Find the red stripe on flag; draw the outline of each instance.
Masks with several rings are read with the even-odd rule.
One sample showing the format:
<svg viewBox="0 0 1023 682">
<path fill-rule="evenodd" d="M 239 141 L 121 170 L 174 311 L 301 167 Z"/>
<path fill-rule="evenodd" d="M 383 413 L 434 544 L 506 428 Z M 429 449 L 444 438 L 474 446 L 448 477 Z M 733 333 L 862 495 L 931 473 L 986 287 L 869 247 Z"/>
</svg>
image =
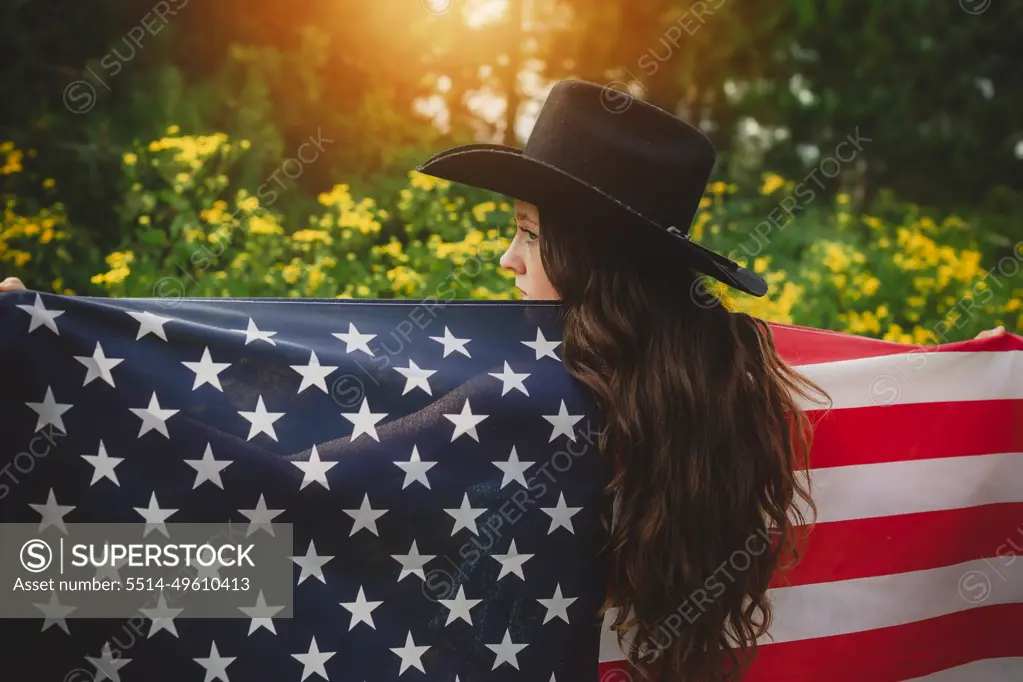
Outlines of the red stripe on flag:
<svg viewBox="0 0 1023 682">
<path fill-rule="evenodd" d="M 1023 554 L 1023 503 L 985 505 L 979 507 L 819 524 L 811 530 L 801 562 L 787 575 L 775 574 L 771 587 L 793 586 L 910 572 L 958 564 L 987 557 L 1009 557 Z M 990 559 L 996 563 L 1004 559 Z"/>
<path fill-rule="evenodd" d="M 1007 333 L 999 337 L 980 340 L 969 340 L 937 345 L 921 346 L 904 344 L 844 333 L 770 322 L 776 348 L 783 359 L 793 365 L 812 364 L 907 353 L 916 352 L 978 352 L 1016 350 L 1023 350 L 1023 337 Z"/>
<path fill-rule="evenodd" d="M 1023 638 L 1019 634 L 1019 624 L 1023 622 L 1023 604 L 1006 604 L 972 609 L 920 622 L 844 635 L 761 646 L 756 660 L 742 682 L 900 682 L 984 659 L 1023 656 Z M 640 682 L 640 675 L 630 676 L 622 661 L 600 663 L 600 682 Z"/>
<path fill-rule="evenodd" d="M 814 440 L 810 459 L 812 468 L 819 468 L 998 453 L 1023 452 L 1023 400 L 977 401 L 924 403 L 842 409 L 808 414 L 814 423 Z"/>
</svg>

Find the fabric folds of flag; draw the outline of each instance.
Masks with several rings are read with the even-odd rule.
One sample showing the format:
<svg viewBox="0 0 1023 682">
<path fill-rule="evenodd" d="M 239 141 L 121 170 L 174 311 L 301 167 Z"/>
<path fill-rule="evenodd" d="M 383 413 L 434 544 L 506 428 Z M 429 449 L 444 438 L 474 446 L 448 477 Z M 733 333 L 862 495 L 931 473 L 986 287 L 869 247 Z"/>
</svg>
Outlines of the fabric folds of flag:
<svg viewBox="0 0 1023 682">
<path fill-rule="evenodd" d="M 17 292 L 0 297 L 0 519 L 39 525 L 40 538 L 61 537 L 70 523 L 127 522 L 291 523 L 295 533 L 292 619 L 257 594 L 237 619 L 192 619 L 159 601 L 129 619 L 78 619 L 70 595 L 39 594 L 37 619 L 0 619 L 8 669 L 32 670 L 32 679 L 97 680 L 507 680 L 632 682 L 616 639 L 595 617 L 605 592 L 601 491 L 608 474 L 596 450 L 599 421 L 590 397 L 561 365 L 558 305 L 544 303 L 218 299 L 95 299 Z M 775 621 L 746 680 L 753 682 L 894 681 L 958 682 L 1023 680 L 1023 380 L 1023 339 L 1014 336 L 920 348 L 776 323 L 772 327 L 781 355 L 827 391 L 833 402 L 828 410 L 809 403 L 815 427 L 811 482 L 819 513 L 802 564 L 772 586 Z M 699 618 L 702 595 L 678 606 L 679 622 Z M 727 571 L 741 571 L 743 548 L 737 548 Z"/>
<path fill-rule="evenodd" d="M 830 408 L 805 402 L 815 424 L 810 477 L 818 513 L 801 565 L 771 588 L 774 621 L 744 682 L 976 682 L 1023 681 L 1023 416 L 1023 339 L 1013 335 L 922 348 L 787 325 L 772 325 L 779 353 L 831 396 Z M 630 682 L 616 638 L 605 630 L 601 652 L 601 682 Z M 705 593 L 677 606 L 681 628 L 700 617 Z M 717 578 L 742 569 L 744 548 L 739 547 Z"/>
</svg>

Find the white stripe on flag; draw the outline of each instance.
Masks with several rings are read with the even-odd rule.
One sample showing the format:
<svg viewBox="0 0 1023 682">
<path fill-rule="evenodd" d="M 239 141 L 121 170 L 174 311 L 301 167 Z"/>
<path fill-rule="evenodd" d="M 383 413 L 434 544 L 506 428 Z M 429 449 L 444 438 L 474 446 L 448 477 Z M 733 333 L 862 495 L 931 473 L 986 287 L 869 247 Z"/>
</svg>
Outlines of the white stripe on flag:
<svg viewBox="0 0 1023 682">
<path fill-rule="evenodd" d="M 917 622 L 975 608 L 1000 604 L 1023 603 L 1023 561 L 1012 561 L 1017 557 L 993 557 L 935 569 L 841 581 L 777 588 L 768 591 L 776 616 L 769 635 L 760 640 L 765 644 L 839 635 Z"/>
<path fill-rule="evenodd" d="M 998 352 L 937 352 L 909 353 L 797 366 L 799 372 L 819 385 L 829 394 L 834 409 L 922 403 L 1008 399 L 1023 399 L 1023 383 L 1017 379 L 1023 375 L 1023 351 Z M 801 398 L 799 402 L 804 409 L 822 409 L 828 406 Z"/>
<path fill-rule="evenodd" d="M 987 659 L 976 661 L 922 677 L 915 678 L 906 682 L 1018 682 L 1023 679 L 1023 657 L 1007 657 L 1003 658 Z"/>
<path fill-rule="evenodd" d="M 996 454 L 906 461 L 815 469 L 811 471 L 812 494 L 818 510 L 816 520 L 820 523 L 965 508 L 990 504 L 1023 502 L 1023 453 Z M 805 504 L 799 501 L 804 515 L 809 513 Z"/>
</svg>

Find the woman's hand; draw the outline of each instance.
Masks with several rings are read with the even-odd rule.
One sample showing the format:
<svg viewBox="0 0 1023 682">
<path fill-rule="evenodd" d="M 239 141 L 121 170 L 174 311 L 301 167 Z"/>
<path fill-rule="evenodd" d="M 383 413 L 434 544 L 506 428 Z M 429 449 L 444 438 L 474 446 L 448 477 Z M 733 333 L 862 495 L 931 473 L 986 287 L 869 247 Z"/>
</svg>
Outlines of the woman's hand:
<svg viewBox="0 0 1023 682">
<path fill-rule="evenodd" d="M 16 277 L 9 277 L 0 282 L 0 292 L 20 290 L 26 290 L 26 288 L 20 279 Z"/>
<path fill-rule="evenodd" d="M 1003 326 L 999 325 L 999 326 L 993 329 L 983 331 L 978 334 L 975 339 L 989 338 L 999 336 L 1004 334 L 1005 330 Z"/>
</svg>

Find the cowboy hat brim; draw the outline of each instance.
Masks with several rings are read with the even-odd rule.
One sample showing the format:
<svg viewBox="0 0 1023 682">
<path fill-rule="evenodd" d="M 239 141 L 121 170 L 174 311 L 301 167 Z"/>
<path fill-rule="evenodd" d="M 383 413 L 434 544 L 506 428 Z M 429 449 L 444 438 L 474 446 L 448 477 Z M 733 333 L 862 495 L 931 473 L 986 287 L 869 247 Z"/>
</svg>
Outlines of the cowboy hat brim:
<svg viewBox="0 0 1023 682">
<path fill-rule="evenodd" d="M 572 199 L 584 202 L 600 201 L 621 220 L 641 223 L 654 229 L 680 248 L 689 267 L 750 295 L 763 296 L 767 291 L 767 285 L 763 278 L 726 257 L 683 237 L 674 236 L 663 226 L 619 201 L 602 190 L 554 166 L 523 156 L 521 149 L 504 145 L 478 143 L 460 146 L 438 153 L 415 168 L 418 172 L 465 185 L 494 192 L 542 207 L 550 201 Z"/>
</svg>

